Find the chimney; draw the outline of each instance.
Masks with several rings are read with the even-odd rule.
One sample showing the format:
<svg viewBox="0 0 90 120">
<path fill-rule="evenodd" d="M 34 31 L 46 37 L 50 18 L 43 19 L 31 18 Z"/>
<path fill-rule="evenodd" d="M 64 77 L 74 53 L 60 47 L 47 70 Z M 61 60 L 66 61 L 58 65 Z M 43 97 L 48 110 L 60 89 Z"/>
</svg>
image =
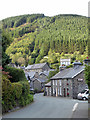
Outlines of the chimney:
<svg viewBox="0 0 90 120">
<path fill-rule="evenodd" d="M 37 71 L 35 74 L 36 79 L 37 77 L 38 79 L 39 74 Z"/>
<path fill-rule="evenodd" d="M 67 68 L 65 67 L 67 66 L 59 66 L 59 71 L 61 71 Z"/>
<path fill-rule="evenodd" d="M 83 64 L 80 62 L 74 62 L 73 64 L 73 68 L 77 68 L 81 66 Z"/>
<path fill-rule="evenodd" d="M 86 65 L 84 64 L 90 65 L 90 59 L 86 59 L 83 61 L 84 65 Z"/>
</svg>

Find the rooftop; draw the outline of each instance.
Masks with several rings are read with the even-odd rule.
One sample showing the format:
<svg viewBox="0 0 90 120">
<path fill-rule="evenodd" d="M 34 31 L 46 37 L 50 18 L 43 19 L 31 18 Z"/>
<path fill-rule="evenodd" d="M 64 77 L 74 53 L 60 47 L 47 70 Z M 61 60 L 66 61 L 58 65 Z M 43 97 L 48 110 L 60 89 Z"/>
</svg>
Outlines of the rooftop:
<svg viewBox="0 0 90 120">
<path fill-rule="evenodd" d="M 44 65 L 48 64 L 46 63 L 41 63 L 37 64 L 29 65 L 24 69 L 39 69 L 44 67 Z"/>
<path fill-rule="evenodd" d="M 67 79 L 65 78 L 69 79 L 67 78 L 73 78 L 83 71 L 84 71 L 85 66 L 80 66 L 76 68 L 72 67 L 74 68 L 71 68 L 65 69 L 61 71 L 51 78 L 51 80 L 56 79 Z"/>
<path fill-rule="evenodd" d="M 62 59 L 61 57 L 60 61 L 63 62 L 65 61 L 70 62 L 71 61 L 70 57 L 69 59 Z"/>
<path fill-rule="evenodd" d="M 51 85 L 51 81 L 46 84 L 45 83 L 45 87 L 50 87 Z"/>
</svg>

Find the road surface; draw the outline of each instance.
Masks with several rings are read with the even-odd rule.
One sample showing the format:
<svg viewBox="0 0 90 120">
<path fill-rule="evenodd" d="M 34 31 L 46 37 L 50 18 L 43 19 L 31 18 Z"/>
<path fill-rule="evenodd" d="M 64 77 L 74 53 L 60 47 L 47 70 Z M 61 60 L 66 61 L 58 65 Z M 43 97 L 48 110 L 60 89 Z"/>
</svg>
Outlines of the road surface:
<svg viewBox="0 0 90 120">
<path fill-rule="evenodd" d="M 88 102 L 86 101 L 81 101 L 68 98 L 58 97 L 51 97 L 43 96 L 42 92 L 41 94 L 36 94 L 34 97 L 34 102 L 32 104 L 25 106 L 27 107 L 22 108 L 19 110 L 3 115 L 3 118 L 88 118 Z"/>
</svg>

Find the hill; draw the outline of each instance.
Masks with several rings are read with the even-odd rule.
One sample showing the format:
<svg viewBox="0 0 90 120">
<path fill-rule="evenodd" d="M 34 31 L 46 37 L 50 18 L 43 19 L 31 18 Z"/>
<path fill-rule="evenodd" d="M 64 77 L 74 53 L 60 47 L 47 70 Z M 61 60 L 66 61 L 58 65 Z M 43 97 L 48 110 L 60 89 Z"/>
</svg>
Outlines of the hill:
<svg viewBox="0 0 90 120">
<path fill-rule="evenodd" d="M 68 57 L 72 57 L 74 59 L 78 59 L 80 58 L 75 58 L 77 54 L 80 56 L 84 55 L 84 58 L 87 52 L 88 31 L 88 25 L 87 27 L 88 19 L 88 18 L 83 16 L 75 15 L 59 15 L 52 17 L 44 16 L 44 14 L 34 14 L 30 15 L 24 15 L 13 17 L 12 17 L 2 20 L 3 26 L 4 31 L 8 33 L 10 37 L 11 41 L 11 42 L 10 46 L 6 49 L 6 54 L 9 55 L 12 60 L 13 63 L 24 64 L 30 64 L 42 62 L 54 63 L 58 63 L 61 56 L 68 55 Z"/>
</svg>

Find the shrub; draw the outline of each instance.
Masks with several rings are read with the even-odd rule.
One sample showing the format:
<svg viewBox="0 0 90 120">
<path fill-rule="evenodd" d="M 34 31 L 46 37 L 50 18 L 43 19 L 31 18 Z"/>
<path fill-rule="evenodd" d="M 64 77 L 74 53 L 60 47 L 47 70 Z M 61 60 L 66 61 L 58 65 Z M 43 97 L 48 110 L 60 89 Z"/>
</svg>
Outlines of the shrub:
<svg viewBox="0 0 90 120">
<path fill-rule="evenodd" d="M 73 65 L 71 64 L 66 67 L 69 68 L 73 67 Z"/>
<path fill-rule="evenodd" d="M 34 90 L 34 93 L 36 93 L 40 92 L 36 87 Z"/>
<path fill-rule="evenodd" d="M 27 81 L 23 81 L 22 83 L 22 81 L 14 83 L 11 83 L 7 76 L 7 75 L 2 74 L 2 112 L 4 113 L 9 111 L 7 110 L 10 110 L 17 106 L 20 106 L 21 107 L 26 105 L 32 102 L 33 100 L 33 96 L 31 95 L 30 94 L 29 88 L 30 90 L 29 85 Z"/>
<path fill-rule="evenodd" d="M 5 69 L 6 72 L 9 72 L 9 75 L 13 77 L 9 79 L 11 80 L 9 81 L 14 82 L 25 81 L 26 80 L 27 82 L 27 79 L 26 79 L 24 71 L 21 69 L 14 68 L 12 67 L 6 66 Z"/>
<path fill-rule="evenodd" d="M 5 75 L 2 75 L 2 81 L 3 79 L 2 84 L 2 104 L 3 102 L 2 106 L 2 110 L 3 112 L 7 112 L 8 110 L 12 109 L 13 99 L 14 101 L 14 96 L 12 95 L 13 93 L 12 84 L 11 83 Z"/>
<path fill-rule="evenodd" d="M 30 94 L 33 95 L 35 94 L 34 91 L 30 91 Z"/>
</svg>

